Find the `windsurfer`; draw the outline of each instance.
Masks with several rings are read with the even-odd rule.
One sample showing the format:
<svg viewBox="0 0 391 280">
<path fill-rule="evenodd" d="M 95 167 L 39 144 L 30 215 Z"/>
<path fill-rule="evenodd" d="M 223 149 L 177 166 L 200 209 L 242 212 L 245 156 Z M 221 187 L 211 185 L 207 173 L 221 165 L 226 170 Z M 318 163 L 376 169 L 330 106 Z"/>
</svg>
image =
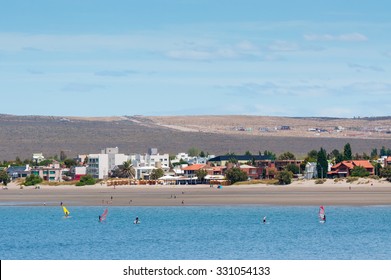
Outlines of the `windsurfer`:
<svg viewBox="0 0 391 280">
<path fill-rule="evenodd" d="M 139 218 L 137 216 L 135 219 L 135 222 L 133 223 L 138 224 L 139 222 Z"/>
<path fill-rule="evenodd" d="M 263 221 L 264 224 L 266 224 L 266 216 L 264 216 Z"/>
</svg>

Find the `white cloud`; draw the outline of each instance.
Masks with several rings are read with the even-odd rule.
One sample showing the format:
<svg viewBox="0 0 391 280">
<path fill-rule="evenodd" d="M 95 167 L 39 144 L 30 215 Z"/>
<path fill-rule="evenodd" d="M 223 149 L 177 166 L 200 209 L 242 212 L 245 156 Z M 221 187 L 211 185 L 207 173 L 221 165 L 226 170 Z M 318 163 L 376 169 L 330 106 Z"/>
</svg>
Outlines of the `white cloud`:
<svg viewBox="0 0 391 280">
<path fill-rule="evenodd" d="M 363 65 L 352 63 L 348 63 L 348 67 L 354 69 L 359 72 L 368 70 L 378 72 L 385 72 L 384 68 L 376 66 L 369 66 Z"/>
<path fill-rule="evenodd" d="M 366 36 L 360 33 L 349 33 L 345 34 L 336 35 L 326 34 L 307 34 L 303 36 L 305 40 L 310 41 L 332 41 L 353 42 L 358 42 L 367 41 L 368 39 Z"/>
</svg>

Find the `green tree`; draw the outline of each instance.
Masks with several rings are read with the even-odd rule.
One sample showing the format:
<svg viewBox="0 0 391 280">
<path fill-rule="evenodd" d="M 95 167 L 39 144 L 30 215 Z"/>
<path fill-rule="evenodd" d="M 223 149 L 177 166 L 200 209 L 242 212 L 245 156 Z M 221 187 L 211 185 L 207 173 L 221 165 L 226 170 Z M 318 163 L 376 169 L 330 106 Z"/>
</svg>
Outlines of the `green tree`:
<svg viewBox="0 0 391 280">
<path fill-rule="evenodd" d="M 233 157 L 232 157 L 228 159 L 228 163 L 233 163 L 234 164 L 238 163 L 238 162 L 237 158 Z"/>
<path fill-rule="evenodd" d="M 60 161 L 64 161 L 67 157 L 64 151 L 61 150 L 60 153 Z"/>
<path fill-rule="evenodd" d="M 387 151 L 385 147 L 383 145 L 382 148 L 380 150 L 380 157 L 382 157 L 387 155 Z"/>
<path fill-rule="evenodd" d="M 203 158 L 207 156 L 206 155 L 204 151 L 201 151 L 199 155 L 199 156 Z"/>
<path fill-rule="evenodd" d="M 26 177 L 24 184 L 26 186 L 30 186 L 38 184 L 42 182 L 43 180 L 42 178 L 37 175 L 33 174 L 29 175 L 31 176 Z"/>
<path fill-rule="evenodd" d="M 351 148 L 350 143 L 346 143 L 344 147 L 343 154 L 344 156 L 344 160 L 352 160 L 352 152 Z"/>
<path fill-rule="evenodd" d="M 152 180 L 156 180 L 159 179 L 159 178 L 164 176 L 164 173 L 163 169 L 159 168 L 155 169 L 154 168 L 151 172 L 150 177 Z"/>
<path fill-rule="evenodd" d="M 193 147 L 188 150 L 188 155 L 192 157 L 194 157 L 198 156 L 200 152 L 199 149 Z"/>
<path fill-rule="evenodd" d="M 318 177 L 321 178 L 325 178 L 327 177 L 328 167 L 327 154 L 325 149 L 321 148 L 318 153 L 317 160 L 317 169 Z"/>
<path fill-rule="evenodd" d="M 288 164 L 285 168 L 286 171 L 289 171 L 293 173 L 291 174 L 298 174 L 300 173 L 300 169 L 297 165 L 293 164 Z"/>
<path fill-rule="evenodd" d="M 366 177 L 370 175 L 370 174 L 364 167 L 360 166 L 357 166 L 353 167 L 353 168 L 351 172 L 351 176 L 354 177 Z"/>
<path fill-rule="evenodd" d="M 289 171 L 285 170 L 277 172 L 276 177 L 277 181 L 278 179 L 278 184 L 283 185 L 291 184 L 291 182 L 293 177 L 293 173 Z"/>
<path fill-rule="evenodd" d="M 388 166 L 386 167 L 382 169 L 381 168 L 380 175 L 381 177 L 390 179 L 391 177 L 391 166 Z"/>
<path fill-rule="evenodd" d="M 378 176 L 380 176 L 382 167 L 380 163 L 377 162 L 373 164 L 374 166 L 374 174 Z"/>
<path fill-rule="evenodd" d="M 247 173 L 242 170 L 239 168 L 232 168 L 228 170 L 225 175 L 226 179 L 230 181 L 232 185 L 233 184 L 237 182 L 246 181 L 247 181 L 248 177 Z"/>
<path fill-rule="evenodd" d="M 372 149 L 372 150 L 370 155 L 371 159 L 378 159 L 378 152 L 377 148 L 376 148 Z"/>
<path fill-rule="evenodd" d="M 67 168 L 69 168 L 73 166 L 77 166 L 77 164 L 76 160 L 72 159 L 68 159 L 70 158 L 66 159 L 65 158 L 64 163 Z"/>
<path fill-rule="evenodd" d="M 5 170 L 1 170 L 3 171 L 0 171 L 0 182 L 3 183 L 4 186 L 8 186 L 6 185 L 10 182 L 10 178 L 9 176 Z"/>
<path fill-rule="evenodd" d="M 246 156 L 252 156 L 251 152 L 247 150 L 245 153 Z"/>
<path fill-rule="evenodd" d="M 334 148 L 330 154 L 328 154 L 328 159 L 331 160 L 335 160 L 342 155 L 341 154 L 339 151 L 340 150 L 335 149 Z"/>
<path fill-rule="evenodd" d="M 265 156 L 269 157 L 271 161 L 272 160 L 276 160 L 276 154 L 273 153 L 273 152 L 266 150 L 265 150 L 263 154 Z M 261 153 L 260 154 L 261 156 Z"/>
<path fill-rule="evenodd" d="M 278 159 L 281 160 L 294 160 L 296 159 L 295 155 L 290 152 L 285 152 L 279 156 Z"/>
<path fill-rule="evenodd" d="M 200 169 L 195 172 L 195 173 L 198 178 L 198 180 L 202 181 L 200 182 L 204 181 L 204 179 L 208 174 L 206 170 L 204 169 Z"/>
</svg>

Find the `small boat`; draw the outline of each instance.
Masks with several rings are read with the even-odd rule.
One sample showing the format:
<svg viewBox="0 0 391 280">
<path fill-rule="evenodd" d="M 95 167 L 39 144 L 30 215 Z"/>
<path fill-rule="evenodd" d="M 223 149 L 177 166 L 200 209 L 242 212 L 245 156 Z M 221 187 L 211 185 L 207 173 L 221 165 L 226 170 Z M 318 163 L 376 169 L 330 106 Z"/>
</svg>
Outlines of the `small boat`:
<svg viewBox="0 0 391 280">
<path fill-rule="evenodd" d="M 69 217 L 70 213 L 66 207 L 64 206 L 62 206 L 65 217 L 66 218 L 70 217 L 70 215 Z"/>
<path fill-rule="evenodd" d="M 108 213 L 108 208 L 106 208 L 101 216 L 99 216 L 99 222 L 101 222 L 105 221 Z"/>
<path fill-rule="evenodd" d="M 319 209 L 319 221 L 320 223 L 324 223 L 326 222 L 326 218 L 324 206 L 320 206 Z"/>
</svg>

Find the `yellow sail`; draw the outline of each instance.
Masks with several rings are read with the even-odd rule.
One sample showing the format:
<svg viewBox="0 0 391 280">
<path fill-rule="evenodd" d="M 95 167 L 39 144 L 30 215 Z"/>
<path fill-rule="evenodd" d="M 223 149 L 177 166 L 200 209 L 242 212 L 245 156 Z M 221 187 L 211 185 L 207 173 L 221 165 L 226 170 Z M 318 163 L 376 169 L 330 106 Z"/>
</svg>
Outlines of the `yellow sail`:
<svg viewBox="0 0 391 280">
<path fill-rule="evenodd" d="M 63 208 L 63 209 L 65 216 L 69 216 L 70 213 L 64 205 Z"/>
</svg>

